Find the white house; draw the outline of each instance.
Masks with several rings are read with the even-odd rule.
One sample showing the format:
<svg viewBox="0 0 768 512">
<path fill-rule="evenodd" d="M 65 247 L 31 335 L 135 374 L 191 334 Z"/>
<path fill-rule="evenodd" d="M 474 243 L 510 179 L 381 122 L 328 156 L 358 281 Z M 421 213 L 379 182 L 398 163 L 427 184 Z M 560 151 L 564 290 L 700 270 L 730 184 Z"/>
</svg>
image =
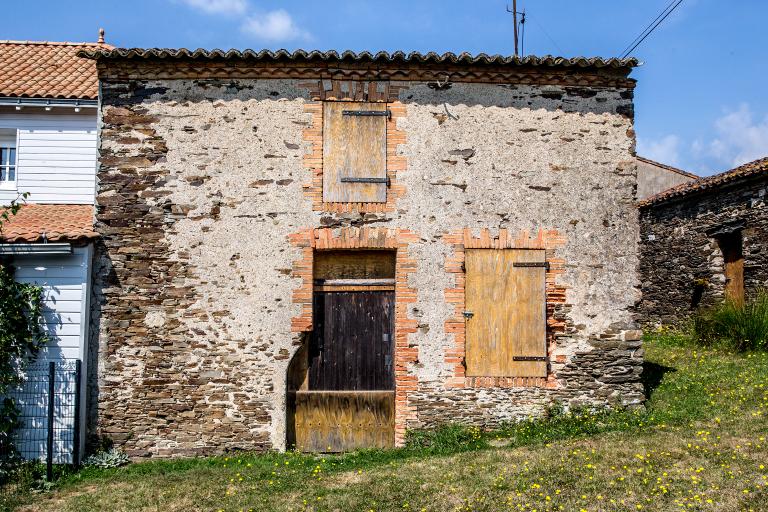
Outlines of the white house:
<svg viewBox="0 0 768 512">
<path fill-rule="evenodd" d="M 44 288 L 45 324 L 51 340 L 37 360 L 42 363 L 53 361 L 63 367 L 77 360 L 82 361 L 80 403 L 80 432 L 85 433 L 86 388 L 91 256 L 93 241 L 98 237 L 93 228 L 97 138 L 98 81 L 94 62 L 76 56 L 79 50 L 104 47 L 102 32 L 98 43 L 0 41 L 0 208 L 28 192 L 27 204 L 0 231 L 0 257 L 15 266 L 17 280 L 37 283 Z M 39 418 L 45 407 L 45 396 L 28 388 L 21 396 L 24 426 L 21 432 L 21 450 L 26 457 L 39 457 L 45 454 L 45 421 Z M 55 419 L 57 435 L 54 450 L 56 462 L 69 462 L 73 451 L 72 418 Z M 56 385 L 60 391 L 65 384 L 63 380 Z M 80 447 L 84 442 L 85 435 L 80 435 Z M 74 389 L 70 378 L 68 390 Z"/>
</svg>

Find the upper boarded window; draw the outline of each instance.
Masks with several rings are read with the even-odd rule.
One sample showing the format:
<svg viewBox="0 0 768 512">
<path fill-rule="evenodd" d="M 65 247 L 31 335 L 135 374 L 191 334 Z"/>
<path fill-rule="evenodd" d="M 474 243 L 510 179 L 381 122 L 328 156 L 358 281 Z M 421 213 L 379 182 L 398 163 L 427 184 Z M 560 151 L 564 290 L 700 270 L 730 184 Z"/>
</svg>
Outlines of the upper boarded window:
<svg viewBox="0 0 768 512">
<path fill-rule="evenodd" d="M 386 202 L 387 186 L 386 163 L 386 133 L 387 111 L 386 104 L 380 103 L 345 102 L 326 102 L 324 106 L 323 121 L 323 202 L 360 202 L 365 203 Z"/>
<path fill-rule="evenodd" d="M 516 249 L 495 250 L 491 249 L 465 250 L 466 283 L 465 287 L 466 313 L 466 376 L 506 377 L 547 377 L 546 323 L 546 267 L 544 250 Z"/>
</svg>

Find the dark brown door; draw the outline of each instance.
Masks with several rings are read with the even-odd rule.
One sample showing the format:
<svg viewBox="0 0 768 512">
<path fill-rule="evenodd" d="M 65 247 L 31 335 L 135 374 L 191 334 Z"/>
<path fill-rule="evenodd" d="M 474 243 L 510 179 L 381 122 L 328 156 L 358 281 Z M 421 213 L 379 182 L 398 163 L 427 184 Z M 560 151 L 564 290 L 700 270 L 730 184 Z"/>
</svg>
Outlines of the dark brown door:
<svg viewBox="0 0 768 512">
<path fill-rule="evenodd" d="M 355 291 L 351 292 L 315 292 L 314 317 L 314 328 L 310 344 L 309 363 L 309 391 L 353 391 L 394 390 L 393 352 L 394 320 L 394 291 Z"/>
</svg>

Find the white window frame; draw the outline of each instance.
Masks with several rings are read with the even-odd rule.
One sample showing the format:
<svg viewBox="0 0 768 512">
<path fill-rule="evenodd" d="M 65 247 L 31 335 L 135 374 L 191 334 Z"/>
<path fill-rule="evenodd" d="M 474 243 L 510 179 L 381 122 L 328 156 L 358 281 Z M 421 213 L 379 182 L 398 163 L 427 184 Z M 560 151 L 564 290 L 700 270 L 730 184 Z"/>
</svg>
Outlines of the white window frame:
<svg viewBox="0 0 768 512">
<path fill-rule="evenodd" d="M 4 145 L 3 140 L 6 139 L 3 132 L 13 131 L 15 136 L 14 148 L 15 150 L 15 156 L 14 161 L 9 165 L 12 165 L 14 170 L 14 180 L 4 180 L 0 181 L 0 190 L 17 190 L 19 171 L 18 161 L 19 157 L 19 130 L 14 128 L 6 128 L 0 126 L 0 145 Z"/>
</svg>

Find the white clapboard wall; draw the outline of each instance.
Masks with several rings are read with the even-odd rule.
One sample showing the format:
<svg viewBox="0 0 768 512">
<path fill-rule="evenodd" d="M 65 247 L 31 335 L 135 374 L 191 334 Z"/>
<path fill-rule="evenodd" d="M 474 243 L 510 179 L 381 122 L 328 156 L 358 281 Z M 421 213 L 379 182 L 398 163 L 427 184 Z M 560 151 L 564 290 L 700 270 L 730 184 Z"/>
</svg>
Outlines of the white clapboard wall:
<svg viewBox="0 0 768 512">
<path fill-rule="evenodd" d="M 72 453 L 72 432 L 75 419 L 73 415 L 74 395 L 74 360 L 82 360 L 82 373 L 80 399 L 80 412 L 81 454 L 84 446 L 88 317 L 91 246 L 74 248 L 72 255 L 52 255 L 18 256 L 13 259 L 16 281 L 37 284 L 43 288 L 45 329 L 51 339 L 38 356 L 27 383 L 15 395 L 22 412 L 23 425 L 18 436 L 18 446 L 26 458 L 43 458 L 46 452 L 45 437 L 47 422 L 46 416 L 48 391 L 45 384 L 47 363 L 53 361 L 57 364 L 54 433 L 54 463 L 71 462 L 68 455 Z"/>
<path fill-rule="evenodd" d="M 0 108 L 0 129 L 17 129 L 17 190 L 0 189 L 0 205 L 16 198 L 17 192 L 30 192 L 29 203 L 93 204 L 94 198 L 97 155 L 97 117 L 95 108 L 82 108 L 81 113 L 75 113 L 73 108 L 55 108 L 49 112 L 37 107 L 25 107 L 19 111 L 9 108 Z"/>
</svg>

